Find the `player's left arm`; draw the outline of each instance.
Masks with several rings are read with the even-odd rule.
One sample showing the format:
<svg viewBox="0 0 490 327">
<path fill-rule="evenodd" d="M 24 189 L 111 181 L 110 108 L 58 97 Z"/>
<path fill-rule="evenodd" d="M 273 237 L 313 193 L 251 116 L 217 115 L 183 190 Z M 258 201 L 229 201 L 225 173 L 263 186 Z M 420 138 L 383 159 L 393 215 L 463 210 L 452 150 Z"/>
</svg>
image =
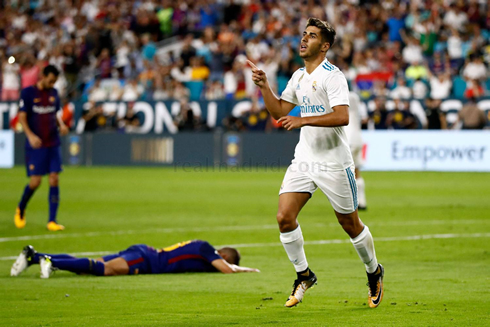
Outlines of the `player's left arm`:
<svg viewBox="0 0 490 327">
<path fill-rule="evenodd" d="M 229 263 L 223 259 L 216 259 L 211 262 L 211 263 L 217 270 L 223 273 L 228 274 L 232 273 L 251 272 L 260 272 L 258 269 L 239 266 L 232 264 Z"/>
<path fill-rule="evenodd" d="M 345 126 L 349 124 L 349 116 L 348 105 L 339 105 L 332 108 L 333 112 L 324 115 L 318 116 L 302 117 L 298 117 L 288 116 L 282 117 L 277 121 L 282 123 L 283 127 L 288 130 L 291 130 L 296 128 L 300 128 L 304 126 L 329 127 L 334 127 Z"/>
<path fill-rule="evenodd" d="M 292 116 L 281 117 L 278 121 L 282 123 L 283 127 L 288 130 L 299 128 L 305 126 L 328 127 L 337 127 L 349 125 L 349 92 L 347 82 L 344 75 L 340 72 L 338 72 L 325 81 L 323 86 L 322 86 L 328 97 L 329 103 L 333 111 L 324 115 L 304 117 L 290 117 Z"/>
</svg>

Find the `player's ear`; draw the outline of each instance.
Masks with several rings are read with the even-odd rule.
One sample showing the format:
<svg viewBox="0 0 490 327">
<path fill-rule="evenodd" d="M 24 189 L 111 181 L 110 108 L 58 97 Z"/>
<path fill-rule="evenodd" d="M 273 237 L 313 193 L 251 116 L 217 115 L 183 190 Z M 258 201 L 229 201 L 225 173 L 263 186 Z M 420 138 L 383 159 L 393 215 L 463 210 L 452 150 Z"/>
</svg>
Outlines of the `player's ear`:
<svg viewBox="0 0 490 327">
<path fill-rule="evenodd" d="M 330 48 L 330 43 L 326 42 L 324 42 L 322 46 L 322 50 L 323 52 L 327 52 Z"/>
</svg>

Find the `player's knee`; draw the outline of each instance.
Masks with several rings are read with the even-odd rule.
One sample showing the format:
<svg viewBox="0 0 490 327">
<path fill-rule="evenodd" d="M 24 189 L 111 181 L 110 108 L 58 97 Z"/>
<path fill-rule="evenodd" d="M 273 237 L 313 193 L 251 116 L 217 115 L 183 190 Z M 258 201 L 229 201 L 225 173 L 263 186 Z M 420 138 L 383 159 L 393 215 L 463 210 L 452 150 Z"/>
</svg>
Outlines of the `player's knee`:
<svg viewBox="0 0 490 327">
<path fill-rule="evenodd" d="M 40 186 L 41 182 L 41 178 L 37 178 L 37 177 L 35 178 L 31 178 L 29 182 L 29 185 L 30 189 L 34 190 L 38 188 Z"/>
<path fill-rule="evenodd" d="M 58 174 L 50 174 L 49 177 L 49 182 L 50 186 L 58 186 L 59 180 L 59 178 Z"/>
<path fill-rule="evenodd" d="M 293 215 L 289 213 L 281 211 L 279 211 L 276 216 L 277 221 L 281 232 L 286 232 L 291 231 L 295 229 L 297 225 L 296 222 L 296 216 Z"/>
<path fill-rule="evenodd" d="M 104 276 L 113 276 L 117 275 L 116 272 L 116 270 L 111 267 L 112 266 L 106 264 L 105 262 L 104 264 Z"/>
<path fill-rule="evenodd" d="M 362 230 L 362 225 L 358 219 L 353 219 L 349 217 L 337 217 L 338 219 L 339 224 L 341 225 L 344 230 L 351 238 L 356 236 L 360 233 L 359 230 L 363 231 Z"/>
</svg>

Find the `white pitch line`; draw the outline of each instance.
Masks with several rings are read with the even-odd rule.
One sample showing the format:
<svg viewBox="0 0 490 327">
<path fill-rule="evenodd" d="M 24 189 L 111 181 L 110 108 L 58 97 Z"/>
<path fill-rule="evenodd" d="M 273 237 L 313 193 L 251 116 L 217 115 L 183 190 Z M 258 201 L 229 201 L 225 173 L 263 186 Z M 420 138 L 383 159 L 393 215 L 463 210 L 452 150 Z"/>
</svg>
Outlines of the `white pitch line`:
<svg viewBox="0 0 490 327">
<path fill-rule="evenodd" d="M 466 238 L 479 238 L 490 237 L 490 233 L 475 233 L 471 234 L 440 234 L 418 235 L 410 236 L 388 237 L 374 237 L 374 242 L 381 242 L 404 241 L 424 240 L 431 239 L 443 239 Z M 350 239 L 333 239 L 331 240 L 327 240 L 305 241 L 304 244 L 307 245 L 317 245 L 334 244 L 351 243 Z M 226 245 L 226 246 L 239 248 L 254 247 L 261 247 L 282 246 L 282 243 L 245 243 L 243 244 L 238 244 Z"/>
<path fill-rule="evenodd" d="M 486 238 L 490 237 L 490 233 L 475 233 L 471 234 L 467 233 L 465 234 L 440 234 L 418 235 L 409 236 L 389 237 L 381 237 L 375 238 L 376 242 L 411 241 L 434 239 L 444 239 L 467 238 Z M 240 248 L 267 247 L 282 246 L 282 243 L 276 242 L 271 243 L 246 243 L 242 244 L 220 245 L 214 246 L 218 248 L 225 246 Z M 305 241 L 305 245 L 318 245 L 337 244 L 350 243 L 350 239 L 330 239 L 332 240 L 327 240 Z M 117 251 L 101 251 L 99 252 L 84 252 L 70 253 L 74 256 L 96 256 L 105 255 L 113 253 L 117 253 Z M 11 260 L 15 260 L 18 256 L 9 256 L 5 257 L 0 257 L 0 261 Z"/>
<path fill-rule="evenodd" d="M 81 237 L 106 236 L 151 233 L 165 233 L 188 232 L 199 232 L 222 231 L 235 231 L 263 229 L 278 229 L 277 225 L 244 226 L 221 226 L 213 227 L 191 228 L 156 228 L 144 230 L 123 230 L 107 232 L 98 232 L 76 233 L 64 233 L 36 235 L 13 237 L 8 237 L 0 238 L 0 243 L 16 241 L 34 240 L 41 239 L 54 239 L 75 237 L 73 238 Z"/>
<path fill-rule="evenodd" d="M 260 230 L 265 229 L 276 229 L 278 228 L 276 224 L 268 224 L 270 225 L 228 226 L 222 226 L 194 228 L 157 228 L 142 230 L 123 230 L 107 232 L 67 233 L 64 232 L 53 234 L 32 235 L 12 237 L 4 237 L 0 238 L 0 243 L 19 241 L 25 241 L 43 239 L 75 238 L 80 237 L 114 236 L 119 235 L 141 234 L 156 233 L 198 232 L 231 231 Z M 485 220 L 456 220 L 452 221 L 440 220 L 416 221 L 372 222 L 367 225 L 371 226 L 398 226 L 423 225 L 425 226 L 430 225 L 475 224 L 488 223 L 490 220 Z M 337 222 L 333 223 L 324 223 L 308 224 L 309 227 L 334 227 L 339 226 Z"/>
<path fill-rule="evenodd" d="M 76 257 L 79 256 L 102 256 L 114 253 L 117 253 L 118 251 L 111 252 L 109 251 L 97 251 L 95 252 L 80 252 L 70 253 L 68 254 Z M 5 257 L 0 257 L 0 261 L 10 260 L 14 260 L 17 259 L 18 256 L 7 256 Z"/>
</svg>

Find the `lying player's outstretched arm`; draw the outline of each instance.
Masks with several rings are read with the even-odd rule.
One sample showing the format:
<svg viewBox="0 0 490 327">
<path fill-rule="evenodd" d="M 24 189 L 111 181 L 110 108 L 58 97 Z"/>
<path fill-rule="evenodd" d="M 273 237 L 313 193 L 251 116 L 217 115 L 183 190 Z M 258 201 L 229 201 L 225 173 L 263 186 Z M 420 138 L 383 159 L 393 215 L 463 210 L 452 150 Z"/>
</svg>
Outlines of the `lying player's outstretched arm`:
<svg viewBox="0 0 490 327">
<path fill-rule="evenodd" d="M 226 274 L 232 273 L 249 272 L 260 272 L 258 269 L 243 267 L 232 264 L 229 263 L 223 259 L 216 259 L 211 262 L 212 265 L 219 271 Z"/>
<path fill-rule="evenodd" d="M 265 72 L 257 67 L 248 59 L 247 62 L 251 68 L 253 73 L 252 78 L 253 82 L 260 88 L 265 104 L 266 108 L 274 119 L 278 119 L 283 116 L 287 115 L 296 105 L 292 103 L 283 100 L 278 97 L 271 89 L 266 76 Z"/>
<path fill-rule="evenodd" d="M 303 127 L 304 126 L 331 127 L 345 126 L 349 124 L 349 113 L 347 105 L 339 105 L 332 108 L 333 112 L 324 115 L 318 116 L 300 117 L 286 116 L 282 117 L 277 121 L 283 124 L 284 129 L 290 130 Z"/>
</svg>

